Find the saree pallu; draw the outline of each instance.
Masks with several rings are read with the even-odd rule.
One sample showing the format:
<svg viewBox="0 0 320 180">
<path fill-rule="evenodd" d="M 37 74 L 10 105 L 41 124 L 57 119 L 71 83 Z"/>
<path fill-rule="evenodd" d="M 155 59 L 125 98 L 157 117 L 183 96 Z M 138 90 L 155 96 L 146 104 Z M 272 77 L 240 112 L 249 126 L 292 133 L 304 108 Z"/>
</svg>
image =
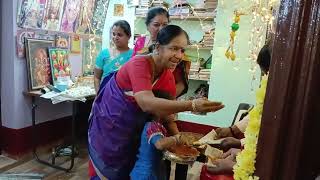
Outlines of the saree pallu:
<svg viewBox="0 0 320 180">
<path fill-rule="evenodd" d="M 129 179 L 129 175 L 135 163 L 137 151 L 139 146 L 140 138 L 141 133 L 146 120 L 147 114 L 141 111 L 141 109 L 135 104 L 127 99 L 124 93 L 117 84 L 114 74 L 110 79 L 100 90 L 94 102 L 89 120 L 88 140 L 89 154 L 94 166 L 98 169 L 101 174 L 111 180 L 122 180 Z"/>
</svg>

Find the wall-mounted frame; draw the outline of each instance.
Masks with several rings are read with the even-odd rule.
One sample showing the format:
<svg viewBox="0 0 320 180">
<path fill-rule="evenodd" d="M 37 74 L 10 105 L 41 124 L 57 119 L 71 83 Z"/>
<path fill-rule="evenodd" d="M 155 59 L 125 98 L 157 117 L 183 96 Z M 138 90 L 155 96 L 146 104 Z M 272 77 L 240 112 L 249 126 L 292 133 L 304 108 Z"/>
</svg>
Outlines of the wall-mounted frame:
<svg viewBox="0 0 320 180">
<path fill-rule="evenodd" d="M 52 76 L 51 78 L 50 63 L 49 59 L 48 48 L 54 47 L 54 41 L 52 40 L 35 39 L 31 39 L 27 38 L 26 41 L 27 55 L 26 53 L 27 65 L 27 70 L 28 78 L 29 90 L 34 90 L 42 88 L 51 83 L 51 82 Z"/>
</svg>

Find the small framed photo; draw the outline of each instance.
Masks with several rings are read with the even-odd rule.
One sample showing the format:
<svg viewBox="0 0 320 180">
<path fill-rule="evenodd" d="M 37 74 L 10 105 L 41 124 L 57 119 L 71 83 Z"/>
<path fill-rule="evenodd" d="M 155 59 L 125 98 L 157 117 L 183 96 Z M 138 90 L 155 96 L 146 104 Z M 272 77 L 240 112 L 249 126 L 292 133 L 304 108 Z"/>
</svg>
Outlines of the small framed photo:
<svg viewBox="0 0 320 180">
<path fill-rule="evenodd" d="M 53 84 L 54 85 L 56 86 L 59 79 L 70 79 L 71 77 L 71 66 L 69 60 L 69 51 L 68 49 L 54 48 L 49 48 L 49 54 L 51 67 L 51 71 Z"/>
<path fill-rule="evenodd" d="M 81 39 L 79 35 L 75 34 L 72 36 L 71 37 L 71 45 L 70 49 L 71 53 L 76 54 L 80 54 L 81 48 Z"/>
<path fill-rule="evenodd" d="M 124 14 L 124 5 L 122 4 L 114 4 L 114 16 L 118 16 L 122 17 Z"/>
<path fill-rule="evenodd" d="M 26 50 L 27 68 L 28 78 L 29 90 L 35 90 L 40 89 L 51 83 L 52 75 L 51 77 L 50 60 L 49 62 L 48 48 L 54 47 L 54 41 L 52 40 L 32 39 L 28 38 L 27 40 L 26 38 L 26 44 L 27 52 Z"/>
<path fill-rule="evenodd" d="M 30 31 L 19 29 L 18 31 L 17 29 L 16 42 L 16 51 L 17 55 L 19 58 L 23 58 L 27 56 L 24 55 L 26 54 L 25 49 L 26 51 L 25 44 L 26 46 L 25 40 L 28 38 L 34 38 L 35 34 L 35 32 L 34 31 Z"/>
<path fill-rule="evenodd" d="M 64 48 L 69 49 L 70 45 L 70 39 L 69 35 L 65 34 L 58 34 L 57 36 L 56 34 L 55 40 L 55 44 L 57 48 Z"/>
</svg>

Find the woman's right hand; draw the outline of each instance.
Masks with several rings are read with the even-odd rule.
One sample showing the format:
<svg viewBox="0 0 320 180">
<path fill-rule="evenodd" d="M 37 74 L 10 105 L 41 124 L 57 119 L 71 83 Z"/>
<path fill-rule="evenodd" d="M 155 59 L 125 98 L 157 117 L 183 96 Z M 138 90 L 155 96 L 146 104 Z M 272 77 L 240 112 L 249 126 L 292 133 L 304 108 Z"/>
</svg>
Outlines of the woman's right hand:
<svg viewBox="0 0 320 180">
<path fill-rule="evenodd" d="M 194 112 L 199 112 L 203 113 L 208 112 L 214 112 L 219 110 L 225 107 L 224 106 L 221 102 L 218 102 L 210 101 L 206 98 L 200 98 L 192 100 L 192 108 Z"/>
</svg>

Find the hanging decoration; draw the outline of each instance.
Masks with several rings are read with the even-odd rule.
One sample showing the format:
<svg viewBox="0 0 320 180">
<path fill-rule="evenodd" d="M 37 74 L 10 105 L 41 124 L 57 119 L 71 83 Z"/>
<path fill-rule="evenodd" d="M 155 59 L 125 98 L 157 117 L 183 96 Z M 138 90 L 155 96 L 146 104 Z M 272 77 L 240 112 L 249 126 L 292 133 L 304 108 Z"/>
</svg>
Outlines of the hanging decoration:
<svg viewBox="0 0 320 180">
<path fill-rule="evenodd" d="M 234 171 L 234 179 L 237 180 L 258 180 L 259 178 L 253 175 L 255 170 L 255 164 L 257 144 L 260 129 L 262 113 L 263 111 L 263 107 L 266 91 L 268 76 L 264 76 L 263 78 L 262 76 L 261 87 L 257 90 L 256 95 L 256 106 L 250 111 L 249 116 L 250 119 L 244 135 L 245 135 L 244 148 L 239 154 L 236 158 L 236 165 L 233 167 Z"/>
<path fill-rule="evenodd" d="M 83 70 L 91 70 L 93 67 L 95 62 L 95 58 L 102 48 L 101 46 L 101 42 L 96 40 L 96 35 L 101 36 L 102 34 L 108 9 L 110 0 L 95 0 L 95 2 L 94 11 L 89 13 L 88 10 L 85 15 L 89 17 L 93 14 L 92 20 L 88 19 L 87 22 L 88 31 L 92 33 L 88 35 L 90 36 L 88 38 L 89 44 L 88 42 L 90 51 L 83 50 L 83 52 L 85 51 L 89 53 L 90 54 L 87 54 L 85 58 L 89 58 L 85 60 L 85 64 L 83 64 Z M 83 71 L 84 75 L 88 75 L 84 72 Z"/>
<path fill-rule="evenodd" d="M 241 13 L 236 10 L 234 12 L 234 16 L 235 15 L 233 24 L 231 25 L 230 40 L 230 44 L 225 53 L 225 57 L 226 55 L 227 59 L 229 59 L 233 61 L 237 58 L 236 57 L 234 50 L 234 45 L 236 33 L 236 31 L 238 31 L 240 27 L 239 25 L 240 19 L 241 14 L 242 15 L 246 15 L 243 13 Z"/>
<path fill-rule="evenodd" d="M 82 41 L 82 59 L 83 63 L 82 70 L 83 76 L 93 75 L 93 73 L 95 65 L 95 60 L 99 52 L 101 51 L 102 47 L 102 43 L 103 42 L 99 41 L 90 40 L 91 39 Z"/>
</svg>

